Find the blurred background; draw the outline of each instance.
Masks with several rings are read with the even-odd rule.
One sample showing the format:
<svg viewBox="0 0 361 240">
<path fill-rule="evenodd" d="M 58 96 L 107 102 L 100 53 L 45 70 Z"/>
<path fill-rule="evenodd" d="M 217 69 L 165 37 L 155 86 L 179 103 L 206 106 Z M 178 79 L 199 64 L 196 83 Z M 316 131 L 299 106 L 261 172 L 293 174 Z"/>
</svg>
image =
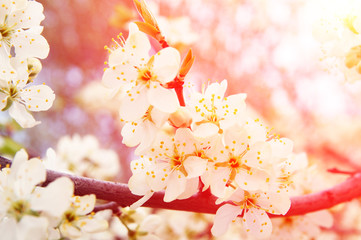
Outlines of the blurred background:
<svg viewBox="0 0 361 240">
<path fill-rule="evenodd" d="M 315 1 L 299 0 L 183 0 L 177 1 L 161 0 L 147 1 L 158 20 L 170 45 L 178 48 L 184 57 L 190 47 L 197 58 L 186 80 L 194 88 L 199 88 L 204 83 L 227 79 L 229 83 L 227 95 L 243 92 L 247 94 L 247 107 L 261 118 L 280 135 L 292 139 L 295 144 L 295 152 L 307 152 L 311 162 L 316 162 L 325 168 L 340 167 L 345 170 L 361 170 L 361 86 L 360 82 L 348 83 L 342 73 L 324 64 L 320 59 L 322 55 L 320 44 L 312 35 L 313 24 L 322 10 L 315 7 Z M 129 162 L 133 157 L 132 150 L 123 145 L 120 133 L 121 126 L 117 116 L 117 106 L 113 106 L 107 91 L 100 83 L 108 54 L 104 47 L 111 44 L 111 39 L 121 32 L 127 37 L 128 22 L 139 19 L 132 1 L 118 1 L 74 0 L 51 1 L 39 0 L 44 6 L 45 20 L 41 23 L 44 27 L 43 34 L 50 44 L 50 53 L 47 59 L 43 60 L 43 70 L 35 81 L 39 83 L 44 82 L 54 90 L 56 97 L 53 107 L 48 111 L 34 114 L 34 117 L 43 123 L 31 129 L 20 129 L 2 113 L 0 133 L 4 137 L 14 139 L 13 147 L 25 146 L 32 156 L 44 156 L 46 149 L 50 147 L 55 148 L 59 139 L 65 135 L 95 135 L 103 148 L 112 149 L 118 153 L 122 166 L 122 173 L 119 181 L 126 182 L 130 175 Z M 153 41 L 155 48 L 160 47 Z"/>
</svg>

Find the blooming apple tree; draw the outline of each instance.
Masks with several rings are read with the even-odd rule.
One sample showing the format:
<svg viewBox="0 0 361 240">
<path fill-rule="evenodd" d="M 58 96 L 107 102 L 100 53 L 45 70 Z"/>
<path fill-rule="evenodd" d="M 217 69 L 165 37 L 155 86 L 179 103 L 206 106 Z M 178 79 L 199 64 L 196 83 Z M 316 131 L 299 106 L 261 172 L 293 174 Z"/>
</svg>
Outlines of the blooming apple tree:
<svg viewBox="0 0 361 240">
<path fill-rule="evenodd" d="M 48 149 L 44 158 L 30 157 L 23 148 L 17 152 L 11 161 L 1 156 L 0 189 L 0 239 L 173 239 L 177 237 L 184 239 L 236 239 L 314 239 L 333 225 L 333 212 L 326 209 L 361 196 L 360 173 L 335 169 L 330 171 L 351 176 L 344 182 L 325 190 L 313 185 L 309 177 L 316 166 L 310 164 L 306 154 L 295 152 L 293 141 L 279 134 L 259 117 L 255 115 L 246 103 L 247 93 L 227 94 L 230 85 L 227 80 L 208 82 L 199 90 L 195 87 L 187 87 L 188 74 L 196 59 L 191 49 L 185 55 L 175 47 L 164 29 L 171 29 L 160 26 L 145 1 L 134 0 L 135 6 L 143 21 L 129 22 L 127 38 L 120 34 L 105 49 L 109 54 L 101 81 L 103 86 L 94 86 L 102 96 L 98 101 L 105 95 L 111 101 L 121 128 L 122 141 L 126 146 L 135 148 L 133 159 L 130 163 L 131 176 L 126 184 L 115 183 L 120 177 L 120 162 L 115 151 L 104 149 L 94 136 L 63 136 L 55 148 Z M 36 85 L 34 81 L 42 67 L 39 59 L 47 58 L 49 46 L 42 34 L 43 6 L 39 2 L 27 0 L 1 0 L 0 8 L 0 110 L 7 113 L 23 128 L 31 128 L 41 123 L 34 119 L 30 112 L 45 111 L 52 107 L 55 97 L 53 90 L 44 84 Z M 347 79 L 355 80 L 360 75 L 360 22 L 356 12 L 346 9 L 344 14 L 335 23 L 338 27 L 325 28 L 315 24 L 314 34 L 321 44 L 326 58 L 336 56 Z M 188 211 L 194 213 L 181 213 L 187 221 L 181 221 L 165 210 L 148 211 L 140 206 Z M 8 144 L 0 136 L 0 146 Z M 198 38 L 191 35 L 184 43 Z M 321 185 L 323 181 L 319 175 L 317 182 Z M 199 213 L 214 213 L 214 217 Z M 343 38 L 348 38 L 348 43 L 344 44 Z"/>
</svg>

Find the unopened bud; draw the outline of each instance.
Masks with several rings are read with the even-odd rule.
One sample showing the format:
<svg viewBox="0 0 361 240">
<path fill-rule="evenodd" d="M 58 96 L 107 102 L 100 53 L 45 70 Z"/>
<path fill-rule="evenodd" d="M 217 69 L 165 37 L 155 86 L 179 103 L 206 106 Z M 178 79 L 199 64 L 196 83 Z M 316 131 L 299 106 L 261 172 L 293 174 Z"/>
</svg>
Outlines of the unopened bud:
<svg viewBox="0 0 361 240">
<path fill-rule="evenodd" d="M 190 113 L 188 109 L 184 107 L 179 107 L 176 112 L 172 113 L 169 118 L 169 122 L 175 127 L 180 128 L 185 128 L 190 126 L 192 122 L 192 118 Z"/>
<path fill-rule="evenodd" d="M 42 69 L 42 65 L 39 59 L 35 58 L 29 58 L 28 61 L 28 68 L 29 80 L 31 80 L 35 78 L 41 70 Z"/>
</svg>

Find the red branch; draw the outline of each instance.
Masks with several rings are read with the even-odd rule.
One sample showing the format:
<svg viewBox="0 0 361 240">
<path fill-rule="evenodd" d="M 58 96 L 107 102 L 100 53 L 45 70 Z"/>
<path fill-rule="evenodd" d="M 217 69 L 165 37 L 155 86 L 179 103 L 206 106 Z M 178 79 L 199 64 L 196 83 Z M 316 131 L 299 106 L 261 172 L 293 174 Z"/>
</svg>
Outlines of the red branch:
<svg viewBox="0 0 361 240">
<path fill-rule="evenodd" d="M 289 211 L 286 216 L 302 215 L 307 213 L 330 208 L 338 204 L 349 201 L 353 199 L 361 196 L 361 173 L 357 173 L 343 182 L 329 189 L 320 192 L 291 198 L 292 203 Z M 55 171 L 47 170 L 47 176 L 46 181 L 42 184 L 45 186 L 56 179 L 63 176 L 69 177 L 74 183 L 75 187 L 75 195 L 95 194 L 97 198 L 111 202 L 116 202 L 119 206 L 124 207 L 129 206 L 140 198 L 140 196 L 133 195 L 126 184 L 103 181 L 61 173 Z M 163 201 L 164 192 L 156 192 L 143 206 L 148 207 L 187 211 L 203 213 L 209 213 L 214 214 L 220 206 L 215 204 L 216 198 L 207 191 L 195 195 L 185 200 L 177 200 L 167 203 Z M 0 156 L 0 164 L 2 168 L 11 163 L 11 161 Z M 277 215 L 271 215 L 271 217 L 277 217 Z"/>
</svg>

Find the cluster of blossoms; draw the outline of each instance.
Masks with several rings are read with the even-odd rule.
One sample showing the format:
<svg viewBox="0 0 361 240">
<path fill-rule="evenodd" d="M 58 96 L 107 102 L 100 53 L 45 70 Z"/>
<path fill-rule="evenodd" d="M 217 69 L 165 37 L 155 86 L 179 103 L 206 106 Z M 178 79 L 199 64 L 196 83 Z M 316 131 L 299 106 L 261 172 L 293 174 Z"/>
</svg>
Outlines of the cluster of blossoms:
<svg viewBox="0 0 361 240">
<path fill-rule="evenodd" d="M 249 118 L 246 108 L 245 94 L 238 94 L 225 97 L 227 81 L 211 84 L 201 92 L 193 92 L 185 102 L 176 87 L 184 77 L 183 71 L 190 58 L 187 56 L 181 65 L 180 53 L 175 49 L 166 45 L 154 18 L 153 19 L 144 6 L 140 11 L 146 23 L 142 24 L 130 24 L 129 35 L 126 41 L 120 34 L 119 41 L 114 48 L 105 47 L 110 51 L 109 68 L 105 69 L 102 81 L 104 85 L 112 89 L 120 100 L 119 115 L 124 124 L 122 131 L 123 143 L 132 147 L 137 146 L 135 153 L 140 158 L 131 162 L 132 176 L 129 180 L 129 187 L 133 194 L 144 196 L 140 200 L 133 204 L 133 208 L 141 205 L 157 191 L 165 191 L 164 201 L 168 202 L 178 199 L 186 199 L 198 192 L 208 190 L 218 198 L 216 204 L 223 204 L 217 211 L 211 233 L 216 237 L 225 233 L 229 224 L 239 216 L 245 232 L 257 238 L 268 238 L 272 231 L 272 224 L 267 213 L 279 215 L 286 214 L 291 205 L 288 188 L 292 182 L 292 174 L 303 167 L 303 163 L 294 160 L 292 141 L 275 135 L 257 119 Z M 151 45 L 147 36 L 142 31 L 151 29 L 150 25 L 159 32 L 154 36 L 164 47 L 158 52 L 151 54 Z"/>
<path fill-rule="evenodd" d="M 226 233 L 232 221 L 242 226 L 241 236 L 245 239 L 265 238 L 306 239 L 316 237 L 322 227 L 331 227 L 333 218 L 327 210 L 299 217 L 287 217 L 271 221 L 268 215 L 286 215 L 291 205 L 290 196 L 305 193 L 295 187 L 297 173 L 308 165 L 306 156 L 293 154 L 293 141 L 278 136 L 258 119 L 252 118 L 246 108 L 246 94 L 226 95 L 227 80 L 210 84 L 200 92 L 194 91 L 184 100 L 182 91 L 185 77 L 192 65 L 194 59 L 190 50 L 182 62 L 178 49 L 168 46 L 173 38 L 165 38 L 144 2 L 134 1 L 145 22 L 130 23 L 127 40 L 119 35 L 114 47 L 109 48 L 109 67 L 105 71 L 102 82 L 120 102 L 119 109 L 120 120 L 124 125 L 122 131 L 123 143 L 130 147 L 136 147 L 135 154 L 138 158 L 130 163 L 133 175 L 129 180 L 129 188 L 133 194 L 143 196 L 130 207 L 138 208 L 152 197 L 155 192 L 164 191 L 164 202 L 170 202 L 179 199 L 187 199 L 199 192 L 207 191 L 215 196 L 219 207 L 213 221 L 209 216 L 190 213 L 180 223 L 178 215 L 175 219 L 165 213 L 169 225 L 163 224 L 160 216 L 142 214 L 139 210 L 125 208 L 114 214 L 110 210 L 93 212 L 96 202 L 95 195 L 74 196 L 74 183 L 67 177 L 58 178 L 46 186 L 40 185 L 46 181 L 46 167 L 89 177 L 107 180 L 114 179 L 120 169 L 117 155 L 113 152 L 100 148 L 97 140 L 89 135 L 82 138 L 77 135 L 60 139 L 56 151 L 48 149 L 46 165 L 38 158 L 29 159 L 24 150 L 19 151 L 15 156 L 11 166 L 2 167 L 0 174 L 0 232 L 3 239 L 116 239 L 120 238 L 139 239 L 165 239 L 162 234 L 171 239 L 175 236 L 198 239 L 202 237 L 197 231 L 201 229 L 221 239 Z M 42 5 L 34 1 L 3 1 L 0 7 L 0 107 L 2 111 L 9 110 L 10 115 L 23 127 L 32 127 L 39 123 L 27 112 L 46 110 L 51 107 L 55 97 L 51 89 L 43 85 L 32 85 L 33 79 L 42 68 L 38 58 L 45 58 L 49 50 L 47 42 L 40 34 L 42 30 L 40 23 L 44 18 Z M 359 58 L 359 46 L 353 44 L 345 56 L 345 66 L 360 73 Z M 357 35 L 359 31 L 359 19 L 353 16 L 342 19 L 342 26 Z M 161 51 L 154 51 L 146 33 L 155 38 L 162 46 Z M 272 232 L 272 225 L 277 226 L 278 231 Z M 188 40 L 192 42 L 196 36 L 189 36 Z M 0 148 L 3 141 L 0 136 Z"/>
<path fill-rule="evenodd" d="M 48 44 L 44 37 L 40 35 L 42 31 L 40 23 L 44 18 L 42 5 L 34 1 L 15 1 L 5 0 L 1 2 L 0 10 L 0 110 L 3 111 L 9 110 L 10 116 L 18 122 L 22 127 L 27 128 L 32 127 L 40 123 L 34 119 L 28 111 L 41 111 L 48 110 L 51 106 L 54 100 L 55 96 L 53 92 L 48 86 L 42 85 L 32 85 L 33 79 L 41 69 L 41 65 L 38 59 L 47 57 L 49 50 Z"/>
<path fill-rule="evenodd" d="M 346 81 L 353 82 L 361 79 L 361 63 L 360 65 L 361 58 L 359 53 L 361 49 L 361 39 L 359 34 L 361 31 L 361 19 L 358 15 L 361 8 L 361 5 L 359 1 L 349 0 L 345 2 L 331 1 L 325 1 L 317 4 L 322 4 L 323 12 L 320 16 L 320 18 L 314 25 L 313 35 L 322 45 L 323 58 L 327 63 L 333 65 L 344 73 Z"/>
<path fill-rule="evenodd" d="M 95 216 L 101 212 L 92 215 L 92 211 L 95 205 L 95 195 L 74 196 L 74 184 L 69 178 L 63 177 L 57 179 L 44 187 L 37 186 L 46 180 L 46 170 L 44 165 L 40 159 L 36 158 L 28 159 L 28 155 L 24 150 L 20 150 L 15 156 L 13 161 L 11 167 L 7 166 L 0 171 L 0 230 L 2 234 L 1 239 L 53 239 L 68 238 L 75 239 L 81 237 L 84 233 L 101 231 L 108 227 L 108 222 Z"/>
<path fill-rule="evenodd" d="M 47 150 L 47 156 L 44 162 L 45 166 L 49 169 L 70 173 L 81 176 L 89 177 L 102 180 L 113 180 L 120 171 L 120 164 L 117 153 L 111 150 L 100 148 L 97 138 L 91 135 L 87 135 L 83 137 L 77 135 L 71 136 L 64 136 L 59 140 L 55 151 L 51 148 Z"/>
</svg>

